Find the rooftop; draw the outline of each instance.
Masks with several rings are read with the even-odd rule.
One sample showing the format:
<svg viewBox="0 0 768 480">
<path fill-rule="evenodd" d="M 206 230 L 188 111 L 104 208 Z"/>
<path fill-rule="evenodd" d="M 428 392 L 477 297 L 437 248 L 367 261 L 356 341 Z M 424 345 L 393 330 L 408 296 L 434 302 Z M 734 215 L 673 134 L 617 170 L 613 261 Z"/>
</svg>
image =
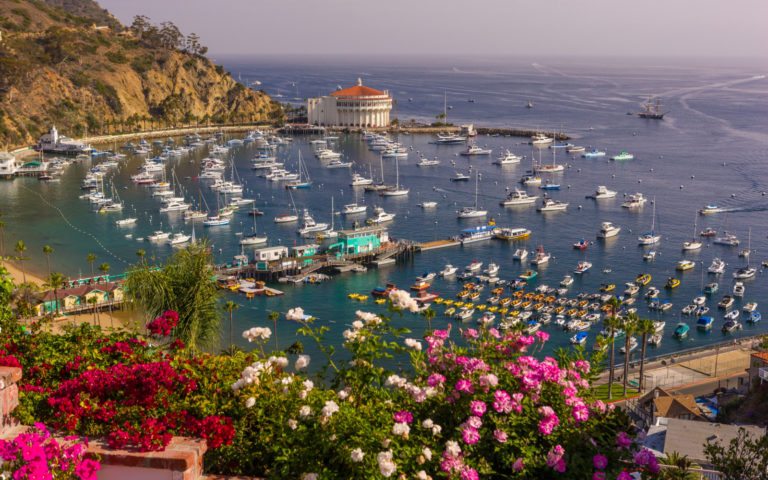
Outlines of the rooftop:
<svg viewBox="0 0 768 480">
<path fill-rule="evenodd" d="M 759 437 L 766 434 L 765 429 L 757 426 L 743 426 L 659 417 L 656 425 L 651 426 L 646 437 L 645 446 L 653 451 L 659 456 L 673 452 L 677 452 L 699 462 L 705 461 L 704 446 L 708 441 L 720 441 L 726 444 L 737 437 L 740 428 L 744 428 L 749 434 Z"/>
<path fill-rule="evenodd" d="M 362 85 L 362 80 L 358 77 L 357 85 L 331 93 L 331 96 L 340 97 L 355 97 L 378 96 L 385 96 L 389 95 L 385 92 L 368 87 Z"/>
<path fill-rule="evenodd" d="M 752 357 L 758 359 L 768 362 L 768 352 L 759 352 L 755 353 L 752 353 Z"/>
</svg>

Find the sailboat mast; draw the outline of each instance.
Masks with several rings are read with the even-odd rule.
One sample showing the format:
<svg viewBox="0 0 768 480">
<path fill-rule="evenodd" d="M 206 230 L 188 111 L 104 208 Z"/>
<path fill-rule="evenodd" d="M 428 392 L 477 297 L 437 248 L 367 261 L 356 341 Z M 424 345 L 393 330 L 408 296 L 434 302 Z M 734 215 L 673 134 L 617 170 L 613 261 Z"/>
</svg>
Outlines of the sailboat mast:
<svg viewBox="0 0 768 480">
<path fill-rule="evenodd" d="M 476 171 L 476 181 L 475 196 L 475 200 L 474 205 L 476 211 L 478 207 L 478 183 L 479 175 L 479 171 L 480 170 Z"/>
</svg>

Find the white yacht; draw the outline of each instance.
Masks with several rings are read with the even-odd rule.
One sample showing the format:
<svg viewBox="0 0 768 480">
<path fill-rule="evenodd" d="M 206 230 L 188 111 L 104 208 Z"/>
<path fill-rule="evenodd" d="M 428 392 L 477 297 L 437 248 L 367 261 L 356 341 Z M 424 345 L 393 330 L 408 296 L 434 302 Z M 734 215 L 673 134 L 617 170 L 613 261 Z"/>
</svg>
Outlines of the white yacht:
<svg viewBox="0 0 768 480">
<path fill-rule="evenodd" d="M 363 205 L 360 205 L 356 203 L 351 203 L 344 206 L 341 212 L 342 214 L 347 215 L 358 214 L 367 212 L 367 206 Z"/>
<path fill-rule="evenodd" d="M 738 269 L 732 274 L 735 279 L 748 279 L 754 277 L 757 271 L 758 270 L 754 267 L 745 266 L 747 267 L 742 267 Z"/>
<path fill-rule="evenodd" d="M 516 249 L 514 253 L 512 255 L 512 259 L 515 260 L 523 261 L 527 258 L 528 254 L 528 253 L 527 249 L 526 249 L 522 247 Z"/>
<path fill-rule="evenodd" d="M 280 214 L 274 218 L 274 223 L 290 223 L 298 221 L 298 215 L 292 214 L 288 213 L 290 214 Z"/>
<path fill-rule="evenodd" d="M 137 222 L 137 218 L 130 217 L 132 218 L 126 218 L 119 220 L 115 221 L 116 225 L 121 226 L 131 225 L 136 223 Z"/>
<path fill-rule="evenodd" d="M 529 262 L 534 265 L 540 266 L 548 263 L 552 255 L 544 251 L 543 246 L 539 246 L 536 251 L 534 258 Z"/>
<path fill-rule="evenodd" d="M 350 186 L 360 186 L 369 185 L 373 184 L 373 180 L 374 179 L 365 177 L 357 173 L 354 173 L 353 176 Z"/>
<path fill-rule="evenodd" d="M 464 156 L 486 155 L 490 155 L 493 151 L 490 149 L 484 149 L 477 146 L 471 146 L 466 150 L 459 153 Z"/>
<path fill-rule="evenodd" d="M 515 188 L 515 190 L 506 197 L 506 199 L 501 201 L 500 205 L 504 206 L 527 205 L 534 204 L 539 197 L 536 195 L 530 196 L 524 191 Z"/>
<path fill-rule="evenodd" d="M 533 136 L 530 143 L 533 145 L 545 145 L 553 142 L 553 138 L 547 137 L 544 133 L 540 133 Z"/>
<path fill-rule="evenodd" d="M 596 199 L 601 199 L 614 198 L 618 192 L 607 189 L 607 187 L 601 185 L 597 187 L 597 188 L 593 196 Z"/>
<path fill-rule="evenodd" d="M 190 241 L 191 237 L 191 235 L 189 235 L 181 233 L 177 233 L 168 239 L 168 244 L 173 245 L 178 245 L 186 243 Z"/>
<path fill-rule="evenodd" d="M 425 201 L 421 203 L 418 205 L 424 209 L 429 209 L 437 207 L 437 202 L 433 201 Z"/>
<path fill-rule="evenodd" d="M 597 234 L 597 238 L 607 238 L 615 236 L 621 231 L 621 227 L 615 225 L 610 222 L 602 222 L 601 227 Z"/>
<path fill-rule="evenodd" d="M 316 222 L 313 218 L 309 213 L 309 211 L 305 209 L 303 215 L 303 219 L 301 227 L 297 229 L 297 233 L 303 235 L 309 233 L 323 231 L 328 229 L 329 225 L 326 223 L 319 222 L 321 223 Z"/>
<path fill-rule="evenodd" d="M 157 230 L 159 231 L 155 231 L 152 235 L 147 236 L 148 241 L 159 241 L 166 240 L 170 237 L 170 233 L 168 232 L 164 232 Z"/>
<path fill-rule="evenodd" d="M 450 264 L 446 264 L 445 268 L 439 272 L 439 276 L 444 277 L 448 277 L 456 274 L 458 267 L 456 267 Z"/>
<path fill-rule="evenodd" d="M 733 287 L 733 295 L 736 297 L 743 297 L 743 295 L 745 291 L 745 287 L 743 283 L 744 282 L 736 281 Z"/>
<path fill-rule="evenodd" d="M 729 246 L 739 246 L 740 242 L 737 236 L 725 231 L 721 237 L 716 237 L 713 241 L 714 244 Z"/>
<path fill-rule="evenodd" d="M 490 277 L 493 277 L 497 275 L 500 269 L 499 265 L 498 265 L 494 263 L 489 263 L 487 268 L 483 271 L 486 274 Z"/>
<path fill-rule="evenodd" d="M 724 273 L 726 265 L 725 261 L 717 257 L 713 259 L 711 264 L 708 268 L 708 272 L 715 274 L 720 274 Z"/>
<path fill-rule="evenodd" d="M 643 207 L 647 200 L 643 195 L 643 194 L 638 192 L 629 196 L 628 200 L 622 203 L 622 208 L 639 208 Z"/>
<path fill-rule="evenodd" d="M 541 185 L 542 181 L 541 177 L 536 175 L 526 175 L 521 178 L 520 183 L 527 186 L 536 186 Z"/>
<path fill-rule="evenodd" d="M 349 168 L 353 165 L 352 164 L 351 162 L 345 162 L 339 159 L 333 159 L 324 166 L 329 169 L 344 168 Z"/>
<path fill-rule="evenodd" d="M 417 162 L 417 166 L 421 167 L 432 166 L 436 166 L 440 164 L 440 161 L 439 161 L 436 156 L 434 159 L 429 159 L 425 157 L 421 157 L 419 161 Z"/>
<path fill-rule="evenodd" d="M 502 166 L 505 165 L 518 164 L 522 158 L 512 153 L 508 150 L 506 150 L 504 155 L 497 158 L 493 163 L 493 164 Z"/>
<path fill-rule="evenodd" d="M 181 211 L 185 211 L 189 209 L 191 205 L 187 203 L 178 201 L 173 201 L 168 203 L 163 207 L 158 210 L 162 213 L 166 212 Z"/>
<path fill-rule="evenodd" d="M 566 202 L 557 201 L 550 198 L 544 198 L 541 205 L 537 206 L 537 211 L 542 212 L 565 211 L 569 204 Z"/>
<path fill-rule="evenodd" d="M 392 213 L 387 213 L 383 208 L 379 207 L 374 207 L 374 215 L 371 220 L 371 223 L 378 224 L 391 221 L 395 218 L 396 214 Z"/>
</svg>

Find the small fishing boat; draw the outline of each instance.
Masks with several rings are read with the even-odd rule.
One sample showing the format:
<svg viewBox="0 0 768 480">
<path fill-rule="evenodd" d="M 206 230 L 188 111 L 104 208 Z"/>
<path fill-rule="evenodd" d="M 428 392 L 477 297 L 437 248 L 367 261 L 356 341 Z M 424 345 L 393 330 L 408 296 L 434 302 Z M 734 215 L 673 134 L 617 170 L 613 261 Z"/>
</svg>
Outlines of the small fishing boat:
<svg viewBox="0 0 768 480">
<path fill-rule="evenodd" d="M 655 249 L 650 249 L 643 255 L 643 259 L 646 261 L 652 261 L 655 259 L 657 252 Z"/>
<path fill-rule="evenodd" d="M 446 264 L 446 265 L 443 270 L 440 271 L 439 274 L 442 277 L 448 277 L 456 274 L 458 268 L 450 264 Z"/>
<path fill-rule="evenodd" d="M 589 244 L 590 243 L 583 238 L 581 238 L 581 239 L 573 244 L 573 248 L 581 250 L 583 250 L 587 248 Z"/>
<path fill-rule="evenodd" d="M 718 303 L 718 308 L 722 309 L 726 309 L 731 308 L 735 300 L 734 299 L 731 295 L 725 295 L 722 300 Z"/>
<path fill-rule="evenodd" d="M 751 312 L 757 310 L 758 304 L 759 303 L 752 301 L 754 302 L 749 302 L 743 305 L 742 310 L 742 311 L 747 312 Z"/>
<path fill-rule="evenodd" d="M 592 263 L 591 263 L 587 261 L 579 261 L 575 270 L 574 269 L 574 273 L 579 274 L 583 274 L 587 272 L 592 267 Z"/>
<path fill-rule="evenodd" d="M 689 304 L 682 308 L 682 314 L 685 315 L 692 315 L 696 312 L 698 308 L 697 305 L 693 304 Z"/>
<path fill-rule="evenodd" d="M 710 227 L 706 227 L 703 231 L 700 232 L 700 236 L 705 237 L 714 237 L 716 234 L 716 230 Z"/>
<path fill-rule="evenodd" d="M 526 249 L 522 247 L 516 249 L 514 253 L 512 255 L 512 259 L 514 260 L 523 261 L 527 258 L 528 254 L 528 253 L 527 249 Z"/>
<path fill-rule="evenodd" d="M 676 328 L 672 336 L 678 339 L 682 339 L 686 337 L 688 335 L 690 328 L 687 324 L 683 323 L 679 323 Z"/>
<path fill-rule="evenodd" d="M 669 289 L 673 289 L 679 286 L 680 284 L 680 280 L 673 277 L 669 277 L 665 285 L 665 287 Z"/>
<path fill-rule="evenodd" d="M 635 157 L 631 154 L 626 151 L 622 151 L 622 152 L 610 158 L 612 159 L 610 160 L 617 161 L 631 160 Z"/>
<path fill-rule="evenodd" d="M 742 328 L 742 327 L 741 323 L 734 319 L 732 319 L 725 322 L 722 328 L 723 333 L 729 333 Z"/>
<path fill-rule="evenodd" d="M 708 273 L 716 274 L 720 274 L 724 273 L 726 265 L 724 261 L 719 258 L 714 258 L 711 264 L 708 268 Z"/>
<path fill-rule="evenodd" d="M 644 286 L 649 284 L 652 279 L 651 275 L 646 273 L 647 274 L 639 274 L 635 280 L 634 283 L 639 286 Z"/>
<path fill-rule="evenodd" d="M 652 286 L 653 287 L 649 287 L 648 291 L 646 292 L 645 297 L 647 299 L 651 299 L 657 297 L 661 291 L 657 288 Z"/>
<path fill-rule="evenodd" d="M 114 223 L 118 226 L 125 226 L 134 224 L 138 221 L 137 220 L 136 218 L 127 218 L 119 220 L 118 220 Z"/>
<path fill-rule="evenodd" d="M 723 317 L 727 320 L 735 320 L 739 317 L 740 313 L 739 310 L 732 310 L 727 312 Z"/>
<path fill-rule="evenodd" d="M 719 286 L 717 282 L 713 282 L 706 284 L 703 290 L 705 294 L 712 294 L 718 291 Z"/>
<path fill-rule="evenodd" d="M 519 276 L 519 280 L 520 279 L 527 282 L 531 280 L 537 276 L 538 272 L 531 270 L 526 270 L 524 273 Z"/>
<path fill-rule="evenodd" d="M 648 339 L 648 344 L 652 346 L 659 346 L 661 343 L 663 336 L 659 333 L 655 333 L 657 334 L 651 335 Z"/>
<path fill-rule="evenodd" d="M 702 215 L 704 215 L 718 213 L 727 211 L 726 210 L 726 209 L 718 206 L 716 205 L 707 205 L 698 212 Z"/>
<path fill-rule="evenodd" d="M 761 319 L 761 314 L 757 311 L 751 311 L 747 316 L 746 321 L 753 324 L 758 323 Z"/>
<path fill-rule="evenodd" d="M 745 291 L 745 287 L 743 283 L 736 281 L 733 288 L 733 293 L 734 297 L 743 297 L 743 295 Z"/>
<path fill-rule="evenodd" d="M 481 270 L 483 263 L 484 262 L 474 261 L 473 262 L 465 267 L 465 270 L 471 272 L 475 272 Z"/>
<path fill-rule="evenodd" d="M 537 247 L 537 248 L 535 257 L 531 260 L 531 264 L 539 266 L 548 263 L 551 257 L 551 254 L 545 252 L 542 245 Z"/>
<path fill-rule="evenodd" d="M 627 201 L 623 202 L 621 206 L 624 208 L 638 208 L 643 207 L 647 200 L 643 195 L 643 194 L 638 192 L 629 196 Z"/>
<path fill-rule="evenodd" d="M 598 150 L 599 149 L 594 149 L 593 151 L 582 154 L 582 157 L 587 158 L 598 158 L 606 156 L 606 152 Z"/>
<path fill-rule="evenodd" d="M 638 343 L 639 343 L 635 337 L 630 337 L 629 349 L 629 353 L 630 352 L 634 350 L 638 347 Z M 623 354 L 627 353 L 626 345 L 620 348 L 620 352 Z"/>
<path fill-rule="evenodd" d="M 566 275 L 560 283 L 561 286 L 563 287 L 567 287 L 573 284 L 574 280 L 572 276 L 570 275 Z"/>
<path fill-rule="evenodd" d="M 714 322 L 711 317 L 699 317 L 696 321 L 696 327 L 700 330 L 707 330 L 711 329 Z"/>
<path fill-rule="evenodd" d="M 573 344 L 578 345 L 584 345 L 586 342 L 588 337 L 588 333 L 581 331 L 583 332 L 578 332 L 570 338 L 570 342 Z"/>
<path fill-rule="evenodd" d="M 679 261 L 676 266 L 676 270 L 681 271 L 686 271 L 694 268 L 695 264 L 694 262 L 690 260 L 685 259 Z"/>
<path fill-rule="evenodd" d="M 604 292 L 605 293 L 613 291 L 615 288 L 615 284 L 602 284 L 599 290 L 600 292 Z"/>
</svg>

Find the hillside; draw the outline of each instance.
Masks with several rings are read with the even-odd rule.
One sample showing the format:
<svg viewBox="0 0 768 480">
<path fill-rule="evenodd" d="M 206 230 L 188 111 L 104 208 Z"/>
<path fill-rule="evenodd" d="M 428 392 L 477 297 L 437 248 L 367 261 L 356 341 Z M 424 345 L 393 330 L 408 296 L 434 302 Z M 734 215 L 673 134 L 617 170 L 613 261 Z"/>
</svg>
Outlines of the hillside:
<svg viewBox="0 0 768 480">
<path fill-rule="evenodd" d="M 76 137 L 88 133 L 92 134 L 183 123 L 281 121 L 283 117 L 282 109 L 264 93 L 252 90 L 233 80 L 229 74 L 203 56 L 207 50 L 195 34 L 185 36 L 169 21 L 157 26 L 141 16 L 128 29 L 92 0 L 46 0 L 47 4 L 31 0 L 0 1 L 0 148 L 34 143 L 53 123 L 65 134 Z"/>
</svg>

